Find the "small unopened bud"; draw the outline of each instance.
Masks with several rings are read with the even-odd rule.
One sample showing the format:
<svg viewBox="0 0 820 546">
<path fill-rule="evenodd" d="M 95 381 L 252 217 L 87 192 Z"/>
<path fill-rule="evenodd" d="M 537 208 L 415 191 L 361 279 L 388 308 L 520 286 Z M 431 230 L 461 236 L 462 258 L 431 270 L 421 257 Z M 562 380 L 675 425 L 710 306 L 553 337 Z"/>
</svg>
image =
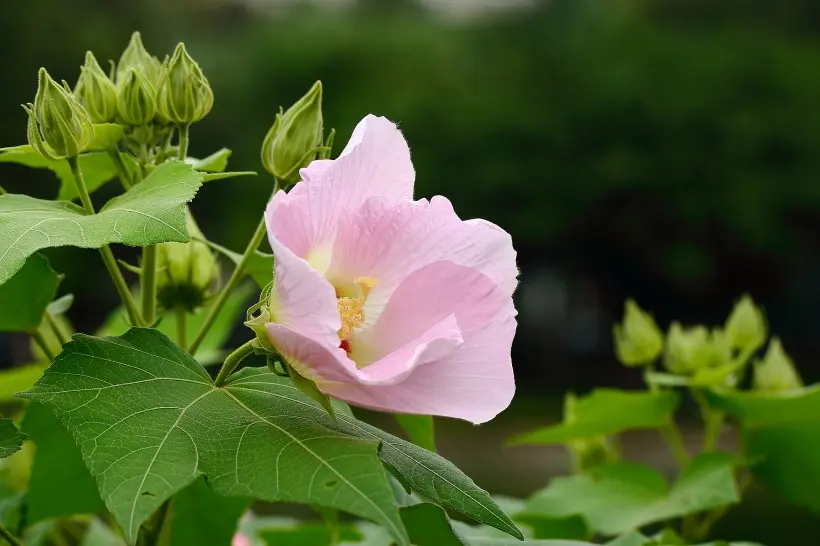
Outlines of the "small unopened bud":
<svg viewBox="0 0 820 546">
<path fill-rule="evenodd" d="M 614 325 L 613 332 L 617 357 L 622 364 L 629 366 L 639 366 L 651 363 L 660 355 L 663 348 L 663 336 L 652 316 L 641 309 L 632 299 L 626 301 L 623 323 Z"/>
<path fill-rule="evenodd" d="M 277 115 L 274 123 L 264 139 L 261 154 L 263 166 L 268 172 L 281 181 L 292 184 L 300 180 L 299 169 L 303 168 L 316 158 L 317 153 L 323 149 L 322 83 L 318 80 L 305 96 L 304 96 L 286 111 Z"/>
<path fill-rule="evenodd" d="M 93 123 L 105 123 L 113 121 L 117 113 L 117 92 L 116 87 L 102 69 L 91 51 L 86 52 L 85 64 L 81 68 L 81 75 L 75 87 L 74 93 L 85 107 Z"/>
<path fill-rule="evenodd" d="M 160 61 L 146 50 L 144 46 L 139 32 L 134 32 L 116 67 L 116 82 L 118 86 L 128 76 L 128 72 L 131 68 L 143 74 L 152 86 L 156 86 L 157 81 L 160 74 Z"/>
<path fill-rule="evenodd" d="M 184 44 L 180 43 L 176 48 L 172 57 L 164 66 L 159 80 L 157 92 L 158 100 L 158 108 L 163 117 L 179 125 L 188 125 L 204 118 L 211 110 L 213 103 L 213 93 L 207 79 L 198 65 L 186 51 Z"/>
<path fill-rule="evenodd" d="M 200 240 L 191 240 L 187 243 L 168 242 L 157 246 L 158 279 L 157 284 L 157 295 L 160 305 L 166 309 L 183 309 L 191 312 L 204 304 L 211 295 L 210 289 L 219 274 L 216 259 L 208 245 Z M 188 212 L 187 221 L 189 234 L 194 239 L 199 239 L 203 237 L 190 212 Z"/>
<path fill-rule="evenodd" d="M 670 326 L 666 341 L 666 350 L 664 354 L 664 366 L 672 373 L 683 375 L 691 374 L 701 369 L 717 367 L 729 363 L 731 358 L 730 348 L 725 334 L 720 330 L 714 330 L 710 332 L 703 326 L 684 328 L 676 322 Z"/>
<path fill-rule="evenodd" d="M 764 344 L 767 336 L 767 325 L 762 311 L 754 303 L 749 295 L 744 295 L 735 305 L 733 310 L 726 323 L 725 329 L 731 348 L 743 351 L 754 352 Z"/>
<path fill-rule="evenodd" d="M 785 391 L 802 387 L 803 382 L 791 359 L 785 352 L 779 339 L 773 337 L 763 360 L 755 363 L 754 370 L 753 385 L 755 390 L 767 392 L 776 392 Z"/>
<path fill-rule="evenodd" d="M 72 93 L 64 81 L 62 86 L 52 79 L 44 68 L 40 68 L 38 88 L 33 104 L 23 106 L 29 116 L 27 131 L 28 142 L 38 153 L 49 159 L 60 159 L 77 156 L 89 146 L 93 137 L 93 126 L 88 113 Z"/>
<path fill-rule="evenodd" d="M 152 84 L 143 73 L 132 68 L 126 72 L 118 86 L 117 108 L 118 112 L 118 120 L 125 125 L 140 126 L 149 124 L 154 117 L 156 110 L 156 93 Z"/>
</svg>

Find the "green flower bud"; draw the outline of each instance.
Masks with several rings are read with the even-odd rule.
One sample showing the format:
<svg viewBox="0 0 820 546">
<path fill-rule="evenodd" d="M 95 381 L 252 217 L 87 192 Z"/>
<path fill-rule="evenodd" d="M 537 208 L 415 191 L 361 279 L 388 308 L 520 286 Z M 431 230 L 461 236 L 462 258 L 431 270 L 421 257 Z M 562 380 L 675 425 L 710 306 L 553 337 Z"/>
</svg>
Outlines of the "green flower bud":
<svg viewBox="0 0 820 546">
<path fill-rule="evenodd" d="M 128 71 L 132 69 L 143 74 L 152 86 L 156 86 L 160 73 L 161 64 L 159 60 L 148 52 L 144 46 L 139 32 L 134 32 L 128 45 L 122 54 L 116 69 L 116 82 L 118 86 L 128 77 Z"/>
<path fill-rule="evenodd" d="M 33 104 L 23 106 L 29 116 L 27 134 L 29 143 L 35 150 L 46 158 L 54 160 L 77 156 L 89 146 L 93 137 L 93 127 L 90 117 L 85 109 L 71 92 L 65 81 L 62 86 L 52 79 L 45 69 L 40 68 L 38 88 Z"/>
<path fill-rule="evenodd" d="M 746 352 L 753 352 L 764 344 L 767 336 L 767 325 L 763 313 L 754 303 L 750 295 L 744 295 L 736 304 L 724 327 L 731 347 Z"/>
<path fill-rule="evenodd" d="M 645 312 L 637 305 L 635 301 L 630 299 L 625 303 L 625 314 L 622 324 L 616 324 L 613 329 L 613 335 L 615 343 L 615 351 L 620 362 L 627 366 L 641 366 L 651 363 L 660 355 L 663 348 L 663 335 L 651 315 Z"/>
<path fill-rule="evenodd" d="M 681 375 L 688 375 L 707 368 L 713 368 L 728 364 L 731 360 L 731 352 L 727 337 L 723 331 L 716 329 L 710 332 L 703 326 L 684 328 L 679 323 L 673 322 L 667 335 L 666 348 L 664 355 L 664 365 L 668 371 Z"/>
<path fill-rule="evenodd" d="M 202 234 L 189 211 L 187 215 L 187 227 L 192 240 L 187 243 L 168 242 L 157 245 L 157 263 L 158 267 L 157 296 L 160 305 L 166 309 L 183 309 L 190 312 L 204 304 L 211 295 L 210 288 L 218 276 L 218 268 L 216 259 L 207 244 L 194 238 L 203 238 Z"/>
<path fill-rule="evenodd" d="M 316 158 L 316 154 L 323 149 L 322 85 L 318 80 L 306 95 L 285 112 L 277 114 L 275 121 L 264 140 L 261 154 L 263 166 L 268 172 L 281 181 L 292 184 L 300 180 L 299 169 L 303 168 Z"/>
<path fill-rule="evenodd" d="M 86 52 L 85 64 L 81 68 L 81 74 L 74 91 L 75 96 L 77 96 L 88 112 L 93 123 L 105 123 L 113 121 L 117 113 L 117 90 L 115 85 L 103 71 L 92 52 Z"/>
<path fill-rule="evenodd" d="M 123 76 L 122 80 L 118 85 L 118 95 L 117 99 L 118 120 L 125 125 L 138 126 L 147 125 L 153 120 L 156 110 L 156 93 L 153 86 L 143 73 L 132 68 Z"/>
<path fill-rule="evenodd" d="M 762 361 L 756 362 L 754 368 L 753 385 L 755 390 L 767 392 L 780 392 L 803 387 L 803 382 L 792 361 L 785 352 L 779 339 L 773 337 Z"/>
<path fill-rule="evenodd" d="M 162 115 L 178 125 L 188 125 L 204 118 L 211 110 L 213 103 L 213 94 L 208 81 L 197 64 L 187 52 L 183 43 L 179 43 L 176 48 L 172 57 L 163 70 L 158 83 L 158 108 Z"/>
</svg>

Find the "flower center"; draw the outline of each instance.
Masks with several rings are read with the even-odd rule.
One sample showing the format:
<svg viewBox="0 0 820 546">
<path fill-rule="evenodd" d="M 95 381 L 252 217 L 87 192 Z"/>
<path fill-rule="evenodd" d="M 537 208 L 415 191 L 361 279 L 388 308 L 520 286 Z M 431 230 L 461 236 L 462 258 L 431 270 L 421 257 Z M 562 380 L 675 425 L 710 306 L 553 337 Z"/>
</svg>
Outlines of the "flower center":
<svg viewBox="0 0 820 546">
<path fill-rule="evenodd" d="M 376 286 L 377 280 L 372 277 L 360 277 L 353 280 L 360 290 L 360 296 L 355 298 L 347 297 L 337 297 L 337 303 L 338 309 L 341 319 L 342 325 L 338 332 L 338 336 L 342 342 L 341 347 L 349 352 L 349 345 L 346 340 L 352 335 L 354 329 L 362 325 L 365 320 L 364 305 L 371 290 Z"/>
</svg>

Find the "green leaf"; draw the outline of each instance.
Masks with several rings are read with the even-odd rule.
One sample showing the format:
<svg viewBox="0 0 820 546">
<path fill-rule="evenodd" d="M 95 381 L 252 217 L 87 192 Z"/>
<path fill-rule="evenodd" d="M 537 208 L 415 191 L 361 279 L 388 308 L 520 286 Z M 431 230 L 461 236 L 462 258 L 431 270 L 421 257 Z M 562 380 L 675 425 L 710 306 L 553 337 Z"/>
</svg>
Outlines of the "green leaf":
<svg viewBox="0 0 820 546">
<path fill-rule="evenodd" d="M 347 436 L 333 430 L 333 421 L 305 397 L 293 398 L 294 387 L 282 383 L 276 375 L 255 390 L 235 388 L 235 383 L 249 375 L 240 373 L 223 388 L 216 388 L 204 368 L 157 330 L 134 328 L 121 337 L 99 338 L 77 334 L 26 397 L 50 406 L 75 437 L 110 512 L 122 526 L 129 542 L 134 543 L 141 523 L 168 498 L 205 473 L 216 493 L 275 501 L 300 502 L 344 510 L 387 527 L 401 545 L 409 545 L 390 487 L 378 459 L 378 442 Z"/>
<path fill-rule="evenodd" d="M 584 438 L 616 434 L 627 430 L 660 428 L 669 424 L 680 401 L 680 396 L 674 392 L 653 393 L 649 392 L 629 392 L 612 389 L 596 389 L 589 395 L 578 399 L 573 418 L 560 424 L 540 429 L 512 438 L 509 442 L 514 445 L 527 444 L 550 444 L 563 443 Z"/>
<path fill-rule="evenodd" d="M 4 284 L 0 285 L 0 331 L 30 333 L 35 331 L 42 321 L 44 312 L 55 297 L 61 276 L 52 270 L 47 259 L 41 255 L 35 254 L 25 261 L 25 265 Z"/>
<path fill-rule="evenodd" d="M 21 268 L 27 257 L 40 249 L 61 246 L 76 246 L 86 248 L 96 248 L 113 243 L 141 246 L 169 241 L 184 242 L 190 240 L 186 227 L 185 204 L 193 198 L 201 184 L 202 176 L 185 164 L 174 161 L 162 164 L 140 183 L 124 194 L 113 199 L 96 214 L 90 215 L 72 203 L 45 201 L 22 195 L 0 195 L 0 249 L 4 249 L 0 254 L 0 284 L 4 283 Z"/>
<path fill-rule="evenodd" d="M 734 475 L 738 460 L 733 454 L 716 452 L 701 455 L 692 460 L 670 490 L 662 475 L 648 466 L 628 463 L 619 463 L 597 467 L 586 474 L 554 479 L 549 487 L 534 495 L 528 504 L 525 514 L 559 517 L 582 515 L 594 530 L 605 535 L 617 535 L 631 531 L 652 523 L 737 502 L 739 497 Z"/>
<path fill-rule="evenodd" d="M 735 416 L 741 423 L 745 455 L 751 463 L 751 471 L 756 478 L 791 502 L 809 507 L 813 510 L 820 512 L 820 496 L 816 493 L 820 487 L 820 384 L 809 387 L 778 393 L 729 392 L 709 395 L 710 402 L 715 406 Z"/>
<path fill-rule="evenodd" d="M 412 543 L 416 546 L 462 546 L 466 544 L 456 533 L 452 526 L 446 513 L 441 507 L 427 502 L 401 508 L 401 516 Z"/>
<path fill-rule="evenodd" d="M 250 499 L 238 497 L 226 497 L 218 495 L 207 485 L 204 478 L 199 478 L 172 498 L 165 525 L 160 538 L 160 545 L 176 546 L 181 545 L 229 544 L 238 527 L 240 518 L 250 504 Z"/>
<path fill-rule="evenodd" d="M 198 349 L 195 356 L 200 363 L 206 366 L 222 362 L 226 354 L 224 347 L 235 327 L 244 320 L 248 302 L 253 290 L 249 285 L 242 285 L 231 293 L 218 314 L 216 319 L 203 342 Z M 125 310 L 120 307 L 109 315 L 97 332 L 98 336 L 114 336 L 124 334 L 130 327 Z M 210 308 L 210 304 L 199 309 L 189 316 L 186 324 L 187 334 L 187 339 L 193 339 L 203 323 Z M 167 312 L 162 315 L 156 328 L 167 336 L 171 338 L 176 337 L 176 312 Z"/>
<path fill-rule="evenodd" d="M 395 414 L 395 417 L 399 424 L 413 443 L 430 451 L 436 452 L 435 440 L 434 417 L 426 415 Z"/>
<path fill-rule="evenodd" d="M 0 162 L 14 163 L 33 168 L 44 168 L 49 169 L 57 175 L 61 183 L 57 199 L 64 200 L 72 200 L 79 197 L 71 171 L 66 160 L 50 160 L 43 157 L 27 145 L 23 145 L 0 150 Z M 117 176 L 117 169 L 106 152 L 93 152 L 80 155 L 79 162 L 89 193 L 93 192 L 104 184 Z M 122 156 L 127 166 L 132 169 L 137 165 L 130 156 Z"/>
<path fill-rule="evenodd" d="M 36 363 L 0 371 L 0 404 L 11 401 L 15 399 L 15 394 L 29 389 L 40 378 L 47 367 L 49 363 Z"/>
<path fill-rule="evenodd" d="M 22 442 L 26 439 L 26 435 L 19 431 L 11 419 L 4 418 L 0 418 L 0 459 L 7 457 L 18 451 L 22 447 Z"/>
<path fill-rule="evenodd" d="M 22 427 L 35 443 L 36 447 L 27 496 L 28 511 L 27 516 L 29 522 L 34 523 L 49 519 L 100 511 L 105 507 L 97 490 L 95 481 L 84 464 L 80 450 L 71 436 L 47 407 L 36 403 L 30 403 L 27 408 Z"/>
<path fill-rule="evenodd" d="M 70 309 L 74 302 L 74 294 L 67 294 L 50 303 L 47 308 L 47 311 L 53 315 L 60 315 L 65 313 Z"/>
<path fill-rule="evenodd" d="M 231 149 L 223 148 L 204 158 L 200 159 L 189 157 L 185 158 L 186 163 L 192 166 L 195 170 L 204 172 L 215 173 L 220 173 L 225 171 L 228 164 L 228 160 L 232 153 Z"/>
<path fill-rule="evenodd" d="M 208 173 L 203 174 L 203 183 L 232 178 L 243 176 L 255 176 L 258 174 L 254 171 L 230 171 L 232 172 Z"/>
<path fill-rule="evenodd" d="M 252 255 L 247 265 L 245 274 L 251 277 L 260 288 L 264 288 L 272 282 L 273 278 L 274 260 L 273 255 L 255 251 Z M 234 264 L 238 264 L 242 258 L 242 254 L 234 252 L 226 248 L 211 241 L 204 241 L 210 246 L 231 260 Z"/>
<path fill-rule="evenodd" d="M 335 412 L 329 396 L 319 390 L 316 383 L 302 376 L 294 369 L 285 362 L 285 366 L 287 366 L 288 374 L 294 385 L 304 394 L 319 404 L 331 417 L 335 419 Z"/>
<path fill-rule="evenodd" d="M 650 541 L 650 538 L 637 531 L 635 531 L 624 535 L 606 543 L 606 546 L 643 546 Z"/>
<path fill-rule="evenodd" d="M 122 138 L 124 133 L 124 127 L 118 124 L 112 123 L 93 124 L 94 133 L 92 141 L 89 147 L 89 151 L 96 151 L 100 150 L 104 151 L 114 149 Z"/>
<path fill-rule="evenodd" d="M 244 521 L 240 527 L 240 531 L 247 537 L 251 539 L 254 546 L 258 544 L 274 546 L 336 546 L 332 541 L 332 532 L 324 522 L 306 522 L 284 517 L 252 517 L 248 521 Z M 361 539 L 361 534 L 348 524 L 340 524 L 339 529 L 339 539 L 345 541 L 357 541 Z"/>
<path fill-rule="evenodd" d="M 85 535 L 80 546 L 124 546 L 125 543 L 115 531 L 101 522 L 97 517 L 91 519 Z"/>
</svg>

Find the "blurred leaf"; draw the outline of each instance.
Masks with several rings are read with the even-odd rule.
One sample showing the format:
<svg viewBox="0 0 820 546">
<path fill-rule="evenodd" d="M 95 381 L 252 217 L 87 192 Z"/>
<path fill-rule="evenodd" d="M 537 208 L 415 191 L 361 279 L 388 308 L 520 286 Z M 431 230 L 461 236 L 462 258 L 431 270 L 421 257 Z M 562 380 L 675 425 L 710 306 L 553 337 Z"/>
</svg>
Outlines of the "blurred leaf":
<svg viewBox="0 0 820 546">
<path fill-rule="evenodd" d="M 742 426 L 744 454 L 751 463 L 751 471 L 756 478 L 791 502 L 809 507 L 820 513 L 820 413 L 820 384 L 809 387 L 777 393 L 734 392 L 718 393 L 709 393 L 710 403 L 738 418 Z"/>
<path fill-rule="evenodd" d="M 0 286 L 0 331 L 33 333 L 38 327 L 43 319 L 44 312 L 55 297 L 61 278 L 50 266 L 48 260 L 40 254 L 33 254 L 25 263 L 8 281 Z"/>
<path fill-rule="evenodd" d="M 104 151 L 116 148 L 118 142 L 122 139 L 124 132 L 124 127 L 118 124 L 112 123 L 93 124 L 94 133 L 92 141 L 89 147 L 88 151 Z"/>
<path fill-rule="evenodd" d="M 242 285 L 234 290 L 229 296 L 203 342 L 197 350 L 196 357 L 199 362 L 206 366 L 222 362 L 226 354 L 225 345 L 236 326 L 244 322 L 248 299 L 253 291 L 250 285 Z M 117 336 L 125 333 L 130 327 L 125 310 L 120 307 L 109 315 L 104 323 L 97 331 L 98 336 Z M 204 321 L 210 308 L 210 302 L 189 316 L 186 325 L 187 339 L 193 339 Z M 176 312 L 165 312 L 156 327 L 159 331 L 173 339 L 176 335 Z"/>
<path fill-rule="evenodd" d="M 29 389 L 43 373 L 50 363 L 36 363 L 0 371 L 0 403 L 11 401 L 15 399 L 15 394 Z"/>
<path fill-rule="evenodd" d="M 57 175 L 61 182 L 57 199 L 69 201 L 79 197 L 68 163 L 64 160 L 49 160 L 41 156 L 28 145 L 14 147 L 0 150 L 0 162 L 14 163 L 33 168 L 48 168 Z M 117 170 L 107 153 L 101 152 L 93 152 L 80 155 L 79 162 L 88 191 L 92 193 L 104 184 L 117 176 Z M 124 154 L 123 158 L 129 168 L 133 168 L 136 165 L 131 157 Z"/>
<path fill-rule="evenodd" d="M 606 546 L 644 546 L 651 539 L 639 532 L 635 531 L 624 535 L 606 543 Z"/>
<path fill-rule="evenodd" d="M 670 490 L 662 475 L 648 466 L 629 463 L 619 463 L 597 467 L 586 474 L 554 479 L 547 488 L 535 494 L 529 502 L 524 514 L 557 517 L 582 515 L 594 530 L 605 535 L 617 535 L 638 529 L 651 523 L 738 502 L 739 496 L 733 470 L 739 464 L 737 457 L 728 453 L 716 452 L 701 455 L 690 461 Z"/>
<path fill-rule="evenodd" d="M 260 288 L 264 288 L 273 281 L 274 260 L 273 255 L 255 251 L 248 262 L 245 273 L 253 279 Z M 235 264 L 239 263 L 243 256 L 211 241 L 205 242 L 214 249 L 223 254 Z"/>
<path fill-rule="evenodd" d="M 427 415 L 395 414 L 396 419 L 409 438 L 413 443 L 430 451 L 436 452 L 435 440 L 434 417 Z"/>
<path fill-rule="evenodd" d="M 393 496 L 378 458 L 378 442 L 338 434 L 329 417 L 316 418 L 317 406 L 297 394 L 290 382 L 271 373 L 259 374 L 238 373 L 222 388 L 215 388 L 208 374 L 193 358 L 156 330 L 135 328 L 118 338 L 97 338 L 77 334 L 26 396 L 51 406 L 77 440 L 109 509 L 123 528 L 130 543 L 136 539 L 140 526 L 165 500 L 194 481 L 201 472 L 211 477 L 209 483 L 218 493 L 274 501 L 297 502 L 341 509 L 384 525 L 403 546 L 408 544 Z M 214 421 L 233 424 L 220 430 L 219 442 L 214 442 Z M 249 379 L 261 388 L 244 389 Z M 159 443 L 146 442 L 146 437 L 159 439 Z"/>
<path fill-rule="evenodd" d="M 528 444 L 549 444 L 562 443 L 585 438 L 610 435 L 633 429 L 660 428 L 670 424 L 681 398 L 677 393 L 669 391 L 660 393 L 644 392 L 630 392 L 611 389 L 596 389 L 590 394 L 577 400 L 573 418 L 560 424 L 540 429 L 514 437 L 508 442 L 513 445 Z"/>
<path fill-rule="evenodd" d="M 200 159 L 189 157 L 185 158 L 186 163 L 192 166 L 195 170 L 204 172 L 215 173 L 219 173 L 224 172 L 228 164 L 228 160 L 232 153 L 231 149 L 223 148 L 204 158 Z"/>
<path fill-rule="evenodd" d="M 238 527 L 240 518 L 250 504 L 250 499 L 238 497 L 228 497 L 217 495 L 207 484 L 205 478 L 201 477 L 173 497 L 158 546 L 221 544 L 229 544 Z"/>
<path fill-rule="evenodd" d="M 26 435 L 19 431 L 11 419 L 4 418 L 0 418 L 0 459 L 7 457 L 18 451 L 22 447 L 22 442 L 26 439 Z"/>
<path fill-rule="evenodd" d="M 456 533 L 451 525 L 446 513 L 441 507 L 428 503 L 423 503 L 401 508 L 401 516 L 413 546 L 461 546 L 465 544 Z"/>
<path fill-rule="evenodd" d="M 99 495 L 95 481 L 84 464 L 81 453 L 74 440 L 48 408 L 38 403 L 29 403 L 22 425 L 23 429 L 35 443 L 36 448 L 27 497 L 27 517 L 29 523 L 36 523 L 48 519 L 97 512 L 105 507 Z"/>
<path fill-rule="evenodd" d="M 272 546 L 335 546 L 332 542 L 332 533 L 326 524 L 322 522 L 307 522 L 281 517 L 255 517 L 241 526 L 243 533 L 250 537 L 261 539 L 261 544 Z M 341 524 L 339 528 L 339 538 L 343 541 L 357 541 L 362 537 L 350 524 Z M 392 540 L 387 534 L 388 540 Z"/>
<path fill-rule="evenodd" d="M 46 201 L 19 194 L 0 195 L 0 247 L 7 249 L 0 257 L 0 284 L 5 283 L 23 264 L 28 256 L 41 249 L 62 246 L 77 246 L 85 248 L 98 248 L 109 243 L 122 243 L 134 246 L 141 246 L 169 241 L 186 242 L 189 238 L 186 227 L 185 204 L 193 198 L 202 182 L 201 175 L 181 162 L 168 162 L 159 166 L 137 186 L 108 202 L 97 214 L 91 215 L 71 203 Z"/>
<path fill-rule="evenodd" d="M 47 308 L 47 311 L 53 315 L 60 315 L 65 313 L 70 309 L 74 302 L 74 294 L 67 294 L 50 303 Z"/>
<path fill-rule="evenodd" d="M 93 517 L 90 521 L 87 531 L 80 546 L 125 546 L 125 541 L 113 530 L 97 518 Z M 195 544 L 193 543 L 184 543 L 187 544 Z"/>
</svg>

